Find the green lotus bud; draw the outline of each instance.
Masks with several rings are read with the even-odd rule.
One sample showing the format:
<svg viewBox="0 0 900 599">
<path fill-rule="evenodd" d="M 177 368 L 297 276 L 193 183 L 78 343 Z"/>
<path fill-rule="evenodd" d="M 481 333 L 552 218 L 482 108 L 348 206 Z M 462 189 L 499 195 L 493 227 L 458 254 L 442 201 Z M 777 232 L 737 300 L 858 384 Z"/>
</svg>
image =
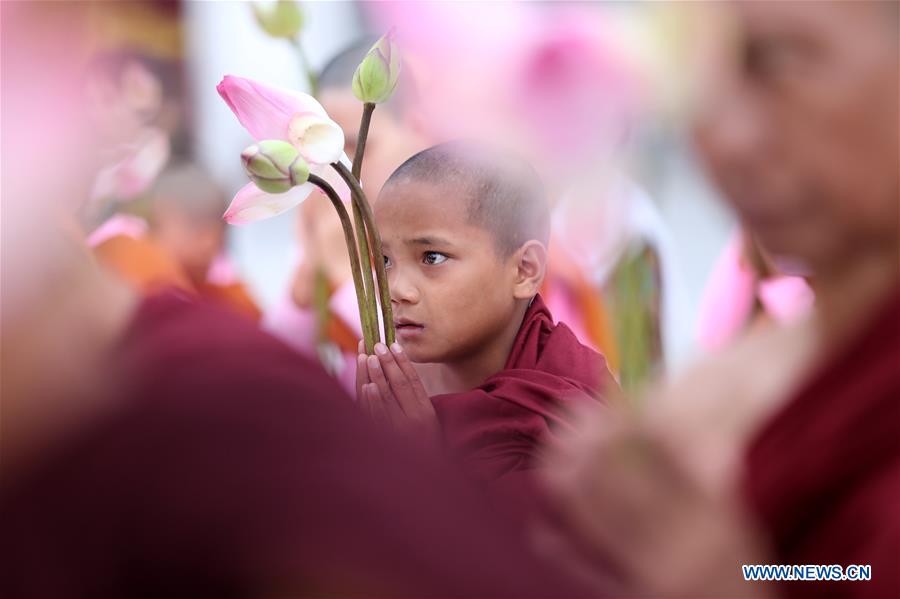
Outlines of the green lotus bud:
<svg viewBox="0 0 900 599">
<path fill-rule="evenodd" d="M 297 37 L 304 24 L 304 16 L 299 3 L 293 0 L 277 0 L 273 2 L 253 2 L 251 6 L 258 24 L 271 37 L 292 39 Z"/>
<path fill-rule="evenodd" d="M 283 193 L 296 186 L 307 182 L 309 175 L 309 166 L 295 147 L 286 141 L 278 140 L 266 140 L 248 147 L 242 152 L 241 157 L 244 168 L 249 177 L 260 190 L 270 193 Z"/>
<path fill-rule="evenodd" d="M 386 35 L 379 39 L 377 43 L 372 47 L 355 72 L 352 83 L 352 88 L 355 96 L 364 103 L 383 103 L 392 95 L 397 84 L 401 69 L 400 56 L 395 43 L 395 34 L 392 28 Z"/>
</svg>

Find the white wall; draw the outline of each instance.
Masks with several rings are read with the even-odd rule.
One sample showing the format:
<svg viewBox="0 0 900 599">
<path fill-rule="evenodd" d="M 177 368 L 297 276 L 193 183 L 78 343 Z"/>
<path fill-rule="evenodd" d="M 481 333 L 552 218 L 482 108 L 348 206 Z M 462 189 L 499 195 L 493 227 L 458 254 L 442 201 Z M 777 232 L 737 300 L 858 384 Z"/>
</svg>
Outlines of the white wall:
<svg viewBox="0 0 900 599">
<path fill-rule="evenodd" d="M 735 227 L 735 219 L 732 213 L 722 202 L 717 192 L 710 186 L 685 138 L 679 137 L 663 159 L 663 170 L 660 180 L 651 192 L 671 235 L 676 260 L 680 274 L 681 287 L 678 291 L 677 315 L 672 327 L 673 343 L 666 345 L 669 352 L 669 367 L 676 371 L 696 355 L 695 340 L 703 292 L 714 265 Z"/>
<path fill-rule="evenodd" d="M 239 154 L 252 140 L 214 89 L 225 74 L 249 77 L 269 84 L 307 91 L 306 77 L 293 47 L 287 41 L 270 38 L 256 25 L 249 2 L 233 1 L 190 1 L 185 3 L 186 63 L 196 144 L 195 149 L 200 162 L 219 182 L 230 196 L 248 181 L 240 165 Z M 237 268 L 263 308 L 271 306 L 286 289 L 295 259 L 292 253 L 295 212 L 291 211 L 279 217 L 230 229 L 230 244 Z M 318 70 L 337 52 L 361 34 L 361 22 L 356 5 L 350 2 L 303 2 L 307 20 L 302 37 L 302 42 L 313 68 Z"/>
</svg>

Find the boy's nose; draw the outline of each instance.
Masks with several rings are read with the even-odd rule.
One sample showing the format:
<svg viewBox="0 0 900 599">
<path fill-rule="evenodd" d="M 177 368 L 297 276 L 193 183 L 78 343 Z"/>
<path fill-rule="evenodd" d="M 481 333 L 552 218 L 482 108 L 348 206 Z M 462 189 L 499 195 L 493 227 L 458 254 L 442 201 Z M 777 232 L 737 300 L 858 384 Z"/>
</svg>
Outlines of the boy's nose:
<svg viewBox="0 0 900 599">
<path fill-rule="evenodd" d="M 392 272 L 389 272 L 388 280 L 390 292 L 390 296 L 392 303 L 403 303 L 414 304 L 418 302 L 420 297 L 418 287 L 407 277 L 401 275 L 395 267 Z"/>
</svg>

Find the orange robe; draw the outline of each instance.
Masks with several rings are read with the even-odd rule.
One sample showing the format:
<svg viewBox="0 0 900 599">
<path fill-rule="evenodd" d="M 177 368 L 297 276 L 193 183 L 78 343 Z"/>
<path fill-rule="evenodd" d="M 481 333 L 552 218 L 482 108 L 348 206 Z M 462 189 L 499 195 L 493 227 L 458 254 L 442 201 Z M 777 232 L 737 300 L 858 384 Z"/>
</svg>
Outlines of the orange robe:
<svg viewBox="0 0 900 599">
<path fill-rule="evenodd" d="M 152 293 L 168 287 L 174 287 L 196 295 L 214 303 L 228 307 L 239 313 L 246 315 L 257 323 L 261 317 L 261 313 L 242 283 L 237 282 L 225 285 L 204 282 L 200 285 L 193 284 L 179 263 L 167 252 L 150 238 L 136 238 L 126 235 L 116 235 L 94 246 L 94 253 L 99 262 L 125 280 L 128 284 L 144 293 Z"/>
</svg>

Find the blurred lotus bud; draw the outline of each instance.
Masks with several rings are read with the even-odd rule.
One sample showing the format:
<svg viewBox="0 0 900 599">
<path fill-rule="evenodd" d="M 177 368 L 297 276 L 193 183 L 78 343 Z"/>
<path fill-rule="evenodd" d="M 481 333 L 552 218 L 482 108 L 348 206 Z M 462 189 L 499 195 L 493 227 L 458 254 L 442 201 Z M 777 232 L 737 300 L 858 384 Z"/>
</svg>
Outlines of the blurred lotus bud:
<svg viewBox="0 0 900 599">
<path fill-rule="evenodd" d="M 241 155 L 243 166 L 249 177 L 260 190 L 270 193 L 283 193 L 296 186 L 306 183 L 309 176 L 309 166 L 295 147 L 286 141 L 278 140 L 264 140 L 245 149 Z"/>
<path fill-rule="evenodd" d="M 276 38 L 294 39 L 298 35 L 304 25 L 304 16 L 299 3 L 293 0 L 277 0 L 273 2 L 263 2 L 257 1 L 252 3 L 252 8 L 256 19 L 261 28 L 269 35 Z"/>
<path fill-rule="evenodd" d="M 393 28 L 372 47 L 355 72 L 352 83 L 352 88 L 355 96 L 364 103 L 383 103 L 391 97 L 397 84 L 401 69 L 399 52 L 396 47 Z"/>
</svg>

